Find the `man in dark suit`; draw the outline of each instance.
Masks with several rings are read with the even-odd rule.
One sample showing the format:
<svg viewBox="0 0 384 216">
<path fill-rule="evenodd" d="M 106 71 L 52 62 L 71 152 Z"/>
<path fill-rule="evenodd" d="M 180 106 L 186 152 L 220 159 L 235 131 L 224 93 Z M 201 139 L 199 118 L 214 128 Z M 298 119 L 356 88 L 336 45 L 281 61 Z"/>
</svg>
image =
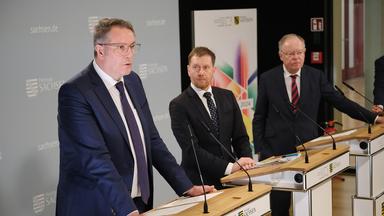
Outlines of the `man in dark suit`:
<svg viewBox="0 0 384 216">
<path fill-rule="evenodd" d="M 302 114 L 302 111 L 312 119 L 316 120 L 318 115 L 320 99 L 324 99 L 341 111 L 356 119 L 363 121 L 367 120 L 370 123 L 382 123 L 383 119 L 375 114 L 365 109 L 359 105 L 349 100 L 334 89 L 332 85 L 328 82 L 323 72 L 311 67 L 304 65 L 305 53 L 305 43 L 303 38 L 294 34 L 289 34 L 282 37 L 279 42 L 279 57 L 283 64 L 272 69 L 262 74 L 259 80 L 258 93 L 253 122 L 253 131 L 255 151 L 260 153 L 260 159 L 296 152 L 296 146 L 300 144 L 295 137 L 296 134 L 303 143 L 319 136 L 318 131 L 318 127 Z M 272 215 L 289 215 L 291 193 L 287 192 L 272 191 L 271 196 L 271 203 Z"/>
<path fill-rule="evenodd" d="M 59 100 L 58 115 L 60 150 L 60 172 L 57 195 L 56 215 L 60 216 L 89 215 L 96 216 L 117 215 L 121 216 L 136 215 L 152 208 L 153 196 L 153 185 L 152 166 L 154 166 L 169 183 L 178 195 L 186 194 L 192 196 L 202 194 L 204 190 L 199 186 L 193 186 L 183 170 L 168 150 L 160 137 L 154 124 L 141 81 L 137 74 L 131 71 L 134 53 L 140 45 L 136 43 L 133 27 L 129 22 L 118 19 L 102 19 L 95 28 L 94 39 L 94 61 L 80 73 L 62 86 L 59 92 Z M 205 186 L 205 191 L 214 191 L 214 186 Z"/>
<path fill-rule="evenodd" d="M 235 162 L 209 134 L 202 122 L 207 125 L 217 138 L 225 147 L 230 152 L 234 152 L 234 157 L 240 158 L 237 161 L 246 169 L 252 168 L 255 162 L 252 158 L 252 152 L 250 146 L 249 139 L 244 126 L 241 113 L 234 95 L 231 91 L 215 87 L 211 87 L 211 83 L 214 71 L 215 55 L 212 51 L 205 47 L 196 47 L 190 53 L 188 57 L 188 74 L 191 80 L 191 85 L 177 97 L 170 102 L 169 109 L 171 118 L 172 130 L 182 150 L 182 166 L 194 184 L 201 184 L 192 146 L 188 124 L 192 130 L 197 155 L 205 184 L 214 184 L 216 188 L 222 188 L 220 180 L 225 174 L 229 174 L 239 170 L 241 168 Z"/>
<path fill-rule="evenodd" d="M 374 95 L 374 101 L 375 107 L 374 105 L 372 111 L 379 113 L 379 112 L 383 112 L 384 100 L 384 56 L 381 56 L 381 57 L 375 60 L 375 68 L 374 87 L 373 93 Z"/>
</svg>

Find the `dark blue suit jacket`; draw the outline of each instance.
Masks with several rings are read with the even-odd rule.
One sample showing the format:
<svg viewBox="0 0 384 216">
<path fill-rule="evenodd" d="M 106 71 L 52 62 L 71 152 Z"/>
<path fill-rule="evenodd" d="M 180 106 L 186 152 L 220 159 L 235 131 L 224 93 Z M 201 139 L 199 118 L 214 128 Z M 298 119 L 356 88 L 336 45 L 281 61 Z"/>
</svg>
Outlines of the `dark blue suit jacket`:
<svg viewBox="0 0 384 216">
<path fill-rule="evenodd" d="M 318 127 L 300 112 L 293 113 L 290 104 L 285 84 L 283 66 L 281 65 L 262 74 L 259 80 L 258 93 L 253 122 L 253 131 L 255 151 L 260 152 L 262 159 L 274 155 L 280 155 L 295 152 L 299 141 L 295 138 L 295 134 L 304 142 L 318 137 Z M 335 90 L 332 85 L 328 82 L 323 72 L 314 68 L 308 66 L 304 66 L 301 71 L 300 82 L 300 98 L 298 104 L 300 110 L 316 121 L 318 116 L 320 100 L 323 99 L 336 108 L 354 118 L 363 121 L 374 122 L 376 115 L 360 106 L 356 103 L 348 99 Z"/>
<path fill-rule="evenodd" d="M 88 67 L 61 87 L 59 93 L 58 121 L 59 127 L 60 155 L 60 172 L 57 197 L 56 215 L 71 216 L 77 215 L 102 216 L 115 214 L 125 216 L 137 208 L 130 196 L 133 174 L 133 159 L 125 127 L 116 107 L 107 89 L 91 63 Z M 132 72 L 124 78 L 125 86 L 139 115 L 144 133 L 147 156 L 148 170 L 151 186 L 151 195 L 153 191 L 153 185 L 152 164 L 180 196 L 193 185 L 171 154 L 160 137 L 153 121 L 144 90 L 140 79 L 136 73 Z M 150 208 L 152 207 L 153 195 L 148 203 Z"/>
</svg>

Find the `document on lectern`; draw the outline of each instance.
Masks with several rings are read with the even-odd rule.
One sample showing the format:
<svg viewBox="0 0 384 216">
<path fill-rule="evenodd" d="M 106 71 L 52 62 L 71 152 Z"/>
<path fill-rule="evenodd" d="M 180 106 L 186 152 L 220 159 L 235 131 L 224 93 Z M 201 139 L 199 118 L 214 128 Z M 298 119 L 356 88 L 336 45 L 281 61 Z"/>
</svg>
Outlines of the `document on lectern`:
<svg viewBox="0 0 384 216">
<path fill-rule="evenodd" d="M 176 214 L 182 211 L 192 207 L 204 201 L 204 195 L 199 195 L 201 196 L 191 197 L 181 197 L 167 204 L 157 207 L 156 206 L 156 211 L 150 212 L 146 212 L 145 215 L 148 216 L 157 215 L 155 216 L 162 215 L 169 215 Z M 207 200 L 218 195 L 222 193 L 222 191 L 217 191 L 217 192 L 206 194 Z"/>
<path fill-rule="evenodd" d="M 331 135 L 334 137 L 334 138 L 346 136 L 351 134 L 357 131 L 357 129 L 354 129 L 350 130 L 343 132 Z M 329 139 L 331 138 L 327 135 L 323 136 L 317 138 L 310 141 L 308 142 L 315 142 Z"/>
<path fill-rule="evenodd" d="M 271 166 L 273 165 L 285 163 L 296 159 L 300 157 L 301 155 L 301 153 L 299 152 L 295 153 L 294 153 L 281 156 L 276 157 L 272 157 L 262 161 L 256 162 L 256 167 L 254 168 L 258 168 L 267 166 Z"/>
</svg>

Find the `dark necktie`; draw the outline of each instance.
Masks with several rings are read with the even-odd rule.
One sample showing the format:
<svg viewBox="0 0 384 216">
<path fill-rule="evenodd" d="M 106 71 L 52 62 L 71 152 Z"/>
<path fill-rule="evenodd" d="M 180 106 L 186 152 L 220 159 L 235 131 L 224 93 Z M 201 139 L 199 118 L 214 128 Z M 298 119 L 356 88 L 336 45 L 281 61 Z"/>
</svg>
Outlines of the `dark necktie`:
<svg viewBox="0 0 384 216">
<path fill-rule="evenodd" d="M 297 75 L 292 75 L 290 76 L 291 78 L 291 95 L 292 111 L 295 113 L 297 111 L 297 107 L 299 99 L 299 94 L 296 81 Z"/>
<path fill-rule="evenodd" d="M 127 123 L 133 144 L 137 162 L 138 180 L 139 184 L 141 193 L 141 197 L 144 203 L 148 203 L 149 195 L 150 194 L 149 189 L 149 183 L 147 163 L 145 159 L 145 155 L 144 148 L 142 141 L 137 123 L 132 110 L 128 102 L 124 89 L 124 85 L 121 81 L 115 84 L 116 87 L 120 93 L 120 98 L 123 110 L 124 115 Z"/>
<path fill-rule="evenodd" d="M 202 95 L 207 99 L 207 103 L 211 118 L 211 119 L 213 123 L 215 135 L 217 135 L 219 134 L 218 119 L 217 109 L 215 105 L 211 96 L 212 94 L 210 92 L 206 92 Z"/>
</svg>

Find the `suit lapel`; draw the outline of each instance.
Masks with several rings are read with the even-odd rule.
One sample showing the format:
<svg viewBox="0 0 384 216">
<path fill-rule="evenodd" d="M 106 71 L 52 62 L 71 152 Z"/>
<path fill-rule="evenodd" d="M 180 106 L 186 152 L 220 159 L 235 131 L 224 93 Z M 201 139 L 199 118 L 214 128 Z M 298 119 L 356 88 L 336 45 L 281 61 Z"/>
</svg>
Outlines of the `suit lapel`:
<svg viewBox="0 0 384 216">
<path fill-rule="evenodd" d="M 135 90 L 134 90 L 132 81 L 129 79 L 124 79 L 125 88 L 127 89 L 129 96 L 137 112 L 141 120 L 141 118 L 142 113 L 140 108 L 141 107 L 138 101 L 138 95 L 137 95 Z"/>
<path fill-rule="evenodd" d="M 304 106 L 306 101 L 310 101 L 310 96 L 311 98 L 310 91 L 310 79 L 309 75 L 305 69 L 304 66 L 301 71 L 300 84 L 300 99 L 298 104 L 300 109 L 303 109 Z"/>
<path fill-rule="evenodd" d="M 94 85 L 94 91 L 97 96 L 99 100 L 104 106 L 106 110 L 109 114 L 118 128 L 123 137 L 128 144 L 128 137 L 125 126 L 117 109 L 114 102 L 113 101 L 111 96 L 100 77 L 97 74 L 92 65 L 89 74 L 91 81 Z"/>
<path fill-rule="evenodd" d="M 208 125 L 212 131 L 213 129 L 212 121 L 209 114 L 201 100 L 195 91 L 190 86 L 187 88 L 187 92 L 191 101 L 192 101 L 193 107 L 196 107 L 198 111 L 199 113 L 200 111 L 200 115 L 197 116 L 203 116 L 203 121 Z"/>
<path fill-rule="evenodd" d="M 216 89 L 217 88 L 212 87 L 212 91 L 214 96 L 215 101 L 218 114 L 219 133 L 219 134 L 224 131 L 225 127 L 224 122 L 223 122 L 225 115 L 224 117 L 224 112 L 225 102 L 219 93 Z"/>
<path fill-rule="evenodd" d="M 284 73 L 283 67 L 280 67 L 279 71 L 277 71 L 276 80 L 275 80 L 277 85 L 275 86 L 279 89 L 276 91 L 280 92 L 281 102 L 282 103 L 281 107 L 284 107 L 284 111 L 293 115 L 292 110 L 289 104 L 290 102 L 286 86 L 285 82 Z"/>
</svg>

